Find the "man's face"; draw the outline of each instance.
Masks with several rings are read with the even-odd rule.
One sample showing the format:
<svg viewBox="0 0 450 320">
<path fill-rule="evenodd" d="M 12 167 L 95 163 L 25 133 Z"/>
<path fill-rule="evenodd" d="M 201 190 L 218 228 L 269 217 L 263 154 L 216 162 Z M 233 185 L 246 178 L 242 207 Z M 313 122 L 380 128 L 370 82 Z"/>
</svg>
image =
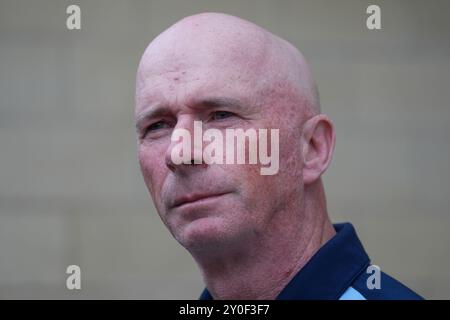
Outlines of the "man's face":
<svg viewBox="0 0 450 320">
<path fill-rule="evenodd" d="M 270 93 L 270 75 L 255 69 L 254 64 L 247 61 L 226 59 L 201 54 L 190 57 L 185 55 L 180 59 L 170 56 L 164 59 L 162 54 L 155 54 L 159 59 L 150 58 L 141 64 L 138 74 L 135 115 L 138 123 L 138 156 L 142 173 L 161 219 L 180 243 L 188 249 L 199 250 L 239 243 L 257 235 L 263 234 L 283 223 L 288 223 L 288 217 L 276 216 L 289 205 L 300 206 L 302 195 L 300 129 L 293 120 L 296 111 L 288 106 L 290 99 L 279 99 L 277 95 Z M 176 165 L 171 162 L 171 151 L 176 143 L 171 141 L 171 135 L 174 129 L 183 128 L 193 133 L 194 121 L 202 121 L 204 131 L 213 128 L 220 130 L 225 138 L 225 129 L 279 129 L 279 172 L 274 175 L 261 175 L 259 164 L 186 164 Z M 145 116 L 153 111 L 155 115 Z"/>
</svg>

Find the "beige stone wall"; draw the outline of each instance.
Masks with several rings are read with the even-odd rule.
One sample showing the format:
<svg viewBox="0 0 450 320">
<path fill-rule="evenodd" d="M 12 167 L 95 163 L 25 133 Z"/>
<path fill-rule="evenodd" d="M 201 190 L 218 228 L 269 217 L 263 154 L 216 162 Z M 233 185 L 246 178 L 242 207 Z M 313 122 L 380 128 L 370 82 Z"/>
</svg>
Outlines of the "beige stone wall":
<svg viewBox="0 0 450 320">
<path fill-rule="evenodd" d="M 199 273 L 191 257 L 171 238 L 155 213 L 138 170 L 132 113 L 135 71 L 141 54 L 150 40 L 169 25 L 187 15 L 204 11 L 219 11 L 237 15 L 252 21 L 289 40 L 303 51 L 311 63 L 319 86 L 323 110 L 333 118 L 337 129 L 337 144 L 333 163 L 325 177 L 329 209 L 333 221 L 352 221 L 375 264 L 428 298 L 450 298 L 450 169 L 450 89 L 450 1 L 294 1 L 191 1 L 117 1 L 0 0 L 0 298 L 196 298 L 203 287 Z M 381 5 L 382 12 L 382 31 L 369 31 L 365 26 L 365 10 L 371 2 Z M 82 291 L 68 291 L 65 287 L 65 268 L 71 264 L 80 265 L 82 272 Z M 65 26 L 67 4 L 80 4 L 82 12 L 82 30 L 69 32 Z"/>
</svg>

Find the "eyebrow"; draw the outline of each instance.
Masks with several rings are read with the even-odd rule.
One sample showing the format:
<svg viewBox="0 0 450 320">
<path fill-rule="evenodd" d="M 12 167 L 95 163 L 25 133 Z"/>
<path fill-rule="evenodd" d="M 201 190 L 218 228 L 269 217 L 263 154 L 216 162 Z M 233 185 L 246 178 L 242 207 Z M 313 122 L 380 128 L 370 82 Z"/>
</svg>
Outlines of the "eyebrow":
<svg viewBox="0 0 450 320">
<path fill-rule="evenodd" d="M 227 97 L 207 97 L 195 102 L 194 105 L 204 106 L 208 106 L 214 108 L 224 107 L 227 108 L 243 108 L 242 104 L 241 103 L 238 99 Z"/>
<path fill-rule="evenodd" d="M 219 108 L 234 109 L 238 109 L 243 110 L 244 108 L 243 104 L 238 99 L 227 97 L 208 97 L 193 101 L 191 105 L 191 109 L 200 109 L 206 106 L 214 109 Z M 149 107 L 146 110 L 137 115 L 135 125 L 138 132 L 143 128 L 143 123 L 149 119 L 158 117 L 167 116 L 171 113 L 168 109 L 166 105 L 160 104 L 159 103 Z"/>
</svg>

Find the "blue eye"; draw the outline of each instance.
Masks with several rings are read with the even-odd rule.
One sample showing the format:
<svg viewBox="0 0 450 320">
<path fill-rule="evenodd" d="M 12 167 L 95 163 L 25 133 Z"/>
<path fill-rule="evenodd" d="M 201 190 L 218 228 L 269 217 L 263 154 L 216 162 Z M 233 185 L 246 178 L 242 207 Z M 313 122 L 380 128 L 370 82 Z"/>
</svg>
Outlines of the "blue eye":
<svg viewBox="0 0 450 320">
<path fill-rule="evenodd" d="M 217 112 L 213 112 L 211 118 L 213 120 L 221 120 L 230 117 L 234 115 L 232 112 L 224 111 L 215 111 Z"/>
<path fill-rule="evenodd" d="M 147 132 L 149 131 L 153 131 L 164 128 L 167 126 L 167 125 L 168 124 L 163 121 L 159 121 L 157 122 L 152 124 L 148 127 Z"/>
</svg>

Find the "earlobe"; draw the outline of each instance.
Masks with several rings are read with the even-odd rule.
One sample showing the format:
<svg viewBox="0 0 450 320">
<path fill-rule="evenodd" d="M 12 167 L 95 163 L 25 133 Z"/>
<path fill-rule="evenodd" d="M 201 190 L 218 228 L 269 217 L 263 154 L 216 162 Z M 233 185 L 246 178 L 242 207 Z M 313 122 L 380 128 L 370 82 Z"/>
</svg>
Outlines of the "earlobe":
<svg viewBox="0 0 450 320">
<path fill-rule="evenodd" d="M 334 126 L 330 119 L 324 114 L 320 114 L 311 118 L 304 123 L 302 136 L 303 142 L 303 180 L 305 184 L 310 184 L 316 181 L 328 167 L 331 161 L 335 143 L 335 135 Z"/>
</svg>

